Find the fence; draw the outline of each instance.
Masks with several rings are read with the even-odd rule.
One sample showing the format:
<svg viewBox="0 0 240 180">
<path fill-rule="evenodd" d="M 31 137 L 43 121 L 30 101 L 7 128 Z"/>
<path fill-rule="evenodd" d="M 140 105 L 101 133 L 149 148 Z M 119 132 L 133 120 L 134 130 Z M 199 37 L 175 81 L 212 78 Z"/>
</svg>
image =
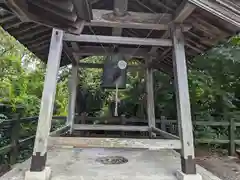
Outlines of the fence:
<svg viewBox="0 0 240 180">
<path fill-rule="evenodd" d="M 38 117 L 34 117 L 22 118 L 18 115 L 18 117 L 14 119 L 6 120 L 0 122 L 0 130 L 1 136 L 0 140 L 2 143 L 5 139 L 5 145 L 2 147 L 0 147 L 0 156 L 3 157 L 6 155 L 9 155 L 9 164 L 11 165 L 15 164 L 19 155 L 19 152 L 20 148 L 28 146 L 29 144 L 33 144 L 33 142 L 35 138 L 35 131 L 30 134 L 24 136 L 20 134 L 24 128 L 23 128 L 26 124 L 30 123 L 37 124 Z M 52 131 L 56 129 L 58 125 L 57 126 L 56 121 L 53 121 L 52 125 L 53 125 L 51 129 Z M 66 118 L 62 117 L 53 117 L 54 120 L 58 119 L 63 120 Z M 57 132 L 52 132 L 55 133 Z"/>
<path fill-rule="evenodd" d="M 240 138 L 239 140 L 235 139 L 235 137 L 236 127 L 240 127 L 240 123 L 239 122 L 235 122 L 234 119 L 230 119 L 229 121 L 217 121 L 219 122 L 211 121 L 193 121 L 193 125 L 194 127 L 198 126 L 223 127 L 228 127 L 228 139 L 216 139 L 210 138 L 212 139 L 199 138 L 201 139 L 196 138 L 194 139 L 195 143 L 202 144 L 228 144 L 228 152 L 230 156 L 233 156 L 235 153 L 236 148 L 236 144 L 240 144 Z M 161 120 L 157 121 L 157 123 L 160 123 L 161 129 L 165 131 L 173 134 L 178 135 L 178 125 L 177 120 L 168 120 L 164 117 L 161 117 Z"/>
<path fill-rule="evenodd" d="M 240 144 L 240 138 L 239 140 L 235 139 L 235 135 L 236 127 L 240 127 L 240 122 L 235 122 L 233 118 L 231 118 L 227 121 L 217 121 L 219 122 L 213 121 L 193 121 L 193 125 L 194 127 L 193 129 L 198 126 L 217 127 L 228 127 L 228 139 L 218 139 L 210 138 L 208 139 L 204 138 L 200 138 L 202 139 L 196 138 L 194 139 L 195 143 L 202 144 L 228 144 L 228 151 L 230 156 L 234 156 L 236 148 L 236 144 Z M 121 124 L 124 122 L 124 124 L 140 124 L 145 125 L 147 124 L 147 120 L 140 119 L 136 118 L 108 118 L 104 117 L 100 118 L 92 117 L 87 117 L 86 122 L 88 123 L 92 123 L 97 120 L 101 123 L 106 123 L 106 124 L 110 123 L 114 123 Z M 161 119 L 156 119 L 156 126 L 162 130 L 175 135 L 178 135 L 178 125 L 177 120 L 173 120 L 167 119 L 166 118 L 162 116 Z"/>
</svg>

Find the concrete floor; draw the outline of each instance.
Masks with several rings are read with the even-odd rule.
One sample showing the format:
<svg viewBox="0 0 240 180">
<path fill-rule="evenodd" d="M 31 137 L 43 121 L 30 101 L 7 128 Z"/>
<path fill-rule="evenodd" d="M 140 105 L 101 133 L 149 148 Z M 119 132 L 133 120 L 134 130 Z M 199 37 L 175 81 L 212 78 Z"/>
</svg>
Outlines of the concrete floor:
<svg viewBox="0 0 240 180">
<path fill-rule="evenodd" d="M 59 149 L 53 148 L 48 152 L 48 160 L 47 164 L 52 168 L 52 180 L 122 180 L 126 179 L 137 180 L 176 180 L 175 173 L 180 167 L 180 161 L 179 157 L 177 153 L 171 150 L 152 151 L 148 150 L 141 150 L 111 149 L 96 148 L 94 149 L 77 149 L 63 148 Z M 29 168 L 30 161 L 29 160 L 21 164 L 16 165 L 14 169 L 2 177 L 1 176 L 0 180 L 24 180 L 24 175 L 25 171 Z M 124 164 L 104 165 L 96 161 L 97 158 L 103 156 L 122 156 L 128 159 L 128 162 Z M 203 180 L 220 180 L 199 166 L 197 168 L 199 173 L 203 175 Z"/>
</svg>

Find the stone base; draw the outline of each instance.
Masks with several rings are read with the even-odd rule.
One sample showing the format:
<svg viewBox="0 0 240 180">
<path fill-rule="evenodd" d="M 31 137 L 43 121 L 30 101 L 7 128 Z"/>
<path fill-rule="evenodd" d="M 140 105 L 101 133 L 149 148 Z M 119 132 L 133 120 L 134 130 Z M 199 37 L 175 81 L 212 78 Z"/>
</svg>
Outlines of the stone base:
<svg viewBox="0 0 240 180">
<path fill-rule="evenodd" d="M 180 170 L 176 172 L 176 176 L 178 180 L 202 180 L 202 176 L 199 174 L 185 174 L 181 171 Z"/>
<path fill-rule="evenodd" d="M 25 174 L 25 179 L 23 180 L 50 180 L 51 176 L 51 171 L 50 167 L 45 167 L 45 169 L 43 171 L 39 172 L 27 171 Z"/>
</svg>

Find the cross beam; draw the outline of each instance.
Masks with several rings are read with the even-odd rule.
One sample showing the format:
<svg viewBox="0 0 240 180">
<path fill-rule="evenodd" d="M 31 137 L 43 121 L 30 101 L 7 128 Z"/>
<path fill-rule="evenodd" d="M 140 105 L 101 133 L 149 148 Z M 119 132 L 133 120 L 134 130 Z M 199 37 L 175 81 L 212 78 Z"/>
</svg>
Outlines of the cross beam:
<svg viewBox="0 0 240 180">
<path fill-rule="evenodd" d="M 168 25 L 172 20 L 172 14 L 162 13 L 155 14 L 151 13 L 130 12 L 125 13 L 127 14 L 126 15 L 120 16 L 116 16 L 113 11 L 109 10 L 107 10 L 93 9 L 93 20 L 90 21 L 92 22 L 85 22 L 85 25 L 89 26 L 110 27 L 124 28 L 143 29 L 164 30 L 169 30 Z"/>
<path fill-rule="evenodd" d="M 98 63 L 78 63 L 80 69 L 81 68 L 94 68 L 99 69 L 104 68 L 104 64 Z M 140 69 L 138 70 L 145 68 L 143 65 L 128 65 L 127 68 L 130 69 Z"/>
<path fill-rule="evenodd" d="M 169 39 L 162 39 L 144 38 L 140 38 L 126 37 L 110 36 L 92 35 L 86 35 L 84 34 L 80 35 L 76 35 L 65 33 L 64 36 L 64 40 L 67 41 L 83 42 L 98 43 L 117 44 L 137 45 L 148 46 L 172 46 L 172 41 Z"/>
<path fill-rule="evenodd" d="M 77 56 L 106 56 L 106 52 L 108 54 L 111 54 L 113 50 L 112 48 L 108 47 L 104 47 L 104 50 L 102 47 L 96 46 L 80 46 L 82 47 L 78 49 L 80 50 L 74 51 L 73 50 L 73 54 Z M 119 47 L 118 50 L 118 52 L 123 54 L 127 56 L 132 56 L 141 58 L 144 57 L 148 57 L 148 48 L 138 48 L 140 49 L 132 48 L 125 48 Z"/>
</svg>

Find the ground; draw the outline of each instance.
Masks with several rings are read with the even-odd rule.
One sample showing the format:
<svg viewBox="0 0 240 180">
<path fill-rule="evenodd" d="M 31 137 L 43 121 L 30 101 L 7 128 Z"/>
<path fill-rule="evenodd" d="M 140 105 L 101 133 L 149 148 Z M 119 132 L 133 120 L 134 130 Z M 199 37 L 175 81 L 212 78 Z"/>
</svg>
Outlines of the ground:
<svg viewBox="0 0 240 180">
<path fill-rule="evenodd" d="M 240 159 L 239 159 L 235 157 L 230 157 L 225 154 L 227 153 L 222 153 L 225 151 L 213 151 L 206 148 L 199 148 L 197 149 L 196 150 L 197 162 L 198 164 L 214 174 L 215 175 L 223 180 L 239 180 L 240 178 Z M 0 168 L 1 175 L 9 169 L 9 166 L 7 166 L 1 165 L 1 170 Z"/>
<path fill-rule="evenodd" d="M 240 159 L 239 159 L 235 157 L 230 157 L 225 154 L 224 151 L 219 152 L 215 151 L 211 151 L 205 148 L 204 149 L 200 148 L 199 147 L 196 151 L 197 161 L 198 164 L 214 174 L 223 180 L 239 180 L 240 178 Z"/>
<path fill-rule="evenodd" d="M 51 167 L 53 172 L 52 175 L 52 180 L 77 180 L 81 179 L 88 180 L 97 180 L 101 179 L 108 180 L 157 180 L 177 180 L 175 174 L 180 168 L 180 159 L 179 154 L 172 150 L 159 150 L 159 151 L 144 149 L 117 149 L 95 148 L 71 148 L 67 147 L 63 148 L 52 147 L 48 152 L 47 166 Z M 24 173 L 29 169 L 30 163 L 30 159 L 22 164 L 16 165 L 14 169 L 0 178 L 0 180 L 24 180 Z M 102 164 L 98 159 L 108 156 L 121 156 L 127 159 L 129 162 L 122 164 Z M 203 176 L 203 180 L 220 180 L 201 167 L 197 165 L 197 172 Z"/>
</svg>

